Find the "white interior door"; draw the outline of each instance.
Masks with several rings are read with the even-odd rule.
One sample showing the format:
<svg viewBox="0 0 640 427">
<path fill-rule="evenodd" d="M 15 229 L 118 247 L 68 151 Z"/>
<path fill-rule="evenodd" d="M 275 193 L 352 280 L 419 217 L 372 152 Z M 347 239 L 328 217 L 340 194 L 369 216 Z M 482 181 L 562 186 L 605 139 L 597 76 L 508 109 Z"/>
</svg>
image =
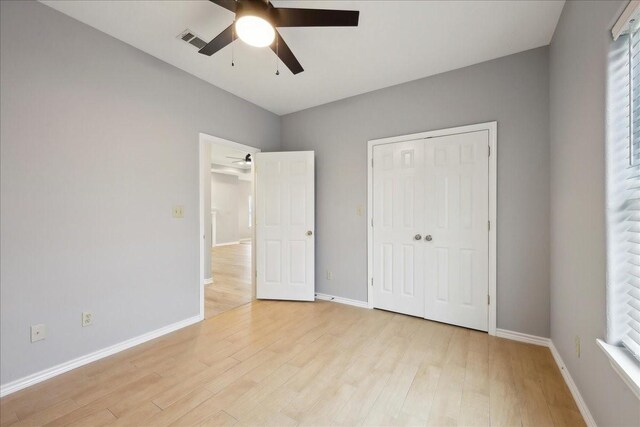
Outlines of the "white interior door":
<svg viewBox="0 0 640 427">
<path fill-rule="evenodd" d="M 373 148 L 373 302 L 374 307 L 485 331 L 488 330 L 489 192 L 488 130 L 404 142 L 378 145 Z"/>
<path fill-rule="evenodd" d="M 256 273 L 256 297 L 260 299 L 275 299 L 313 301 L 315 296 L 314 273 L 314 152 L 276 152 L 272 153 L 255 153 L 254 158 L 255 175 Z"/>
<path fill-rule="evenodd" d="M 426 277 L 425 282 L 425 318 L 484 331 L 488 331 L 488 315 L 489 217 L 488 130 L 429 139 L 425 140 L 426 207 L 425 212 L 426 227 L 424 233 L 432 238 L 424 240 Z"/>
<path fill-rule="evenodd" d="M 425 226 L 424 219 L 424 140 L 405 142 L 375 146 L 373 150 L 374 174 L 373 194 L 374 254 L 373 268 L 374 286 L 374 307 L 420 317 L 424 317 L 424 271 L 422 234 Z"/>
</svg>

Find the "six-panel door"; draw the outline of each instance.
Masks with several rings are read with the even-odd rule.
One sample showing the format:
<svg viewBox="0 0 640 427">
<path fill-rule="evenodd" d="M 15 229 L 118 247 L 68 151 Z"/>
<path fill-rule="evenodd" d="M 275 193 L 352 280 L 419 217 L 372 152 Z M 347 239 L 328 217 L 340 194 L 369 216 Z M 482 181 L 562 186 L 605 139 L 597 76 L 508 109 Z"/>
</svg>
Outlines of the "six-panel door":
<svg viewBox="0 0 640 427">
<path fill-rule="evenodd" d="M 276 153 L 258 153 L 254 154 L 255 168 L 256 202 L 255 206 L 256 216 L 256 297 L 260 299 L 273 299 L 313 301 L 315 296 L 314 277 L 314 152 L 280 152 Z"/>
<path fill-rule="evenodd" d="M 376 146 L 373 150 L 373 249 L 374 307 L 385 309 L 485 331 L 488 330 L 488 208 L 488 131 L 477 131 L 468 133 Z"/>
<path fill-rule="evenodd" d="M 424 216 L 424 140 L 406 142 L 376 146 L 373 151 L 374 173 L 373 189 L 374 259 L 373 267 L 375 307 L 406 314 L 423 317 L 424 313 L 424 246 L 423 237 L 425 225 Z"/>
</svg>

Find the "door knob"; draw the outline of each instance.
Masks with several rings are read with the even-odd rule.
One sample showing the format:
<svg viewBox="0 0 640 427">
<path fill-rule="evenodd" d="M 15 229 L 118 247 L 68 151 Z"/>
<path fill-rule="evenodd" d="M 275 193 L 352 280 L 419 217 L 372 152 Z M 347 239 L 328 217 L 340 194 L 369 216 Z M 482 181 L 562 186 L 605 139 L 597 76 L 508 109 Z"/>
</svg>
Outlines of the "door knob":
<svg viewBox="0 0 640 427">
<path fill-rule="evenodd" d="M 313 234 L 312 231 L 311 232 L 310 230 L 306 232 L 307 237 L 308 236 L 311 236 Z"/>
<path fill-rule="evenodd" d="M 416 234 L 414 237 L 415 240 L 418 241 L 422 239 L 422 236 L 420 234 Z"/>
<path fill-rule="evenodd" d="M 426 235 L 425 237 L 425 241 L 432 241 L 432 236 L 430 235 Z"/>
</svg>

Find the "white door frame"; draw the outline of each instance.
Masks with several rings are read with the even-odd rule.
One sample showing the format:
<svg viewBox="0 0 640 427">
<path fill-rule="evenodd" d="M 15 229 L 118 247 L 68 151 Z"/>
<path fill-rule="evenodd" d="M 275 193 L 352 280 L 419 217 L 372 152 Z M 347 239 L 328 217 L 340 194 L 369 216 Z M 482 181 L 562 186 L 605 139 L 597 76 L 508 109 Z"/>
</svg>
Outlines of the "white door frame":
<svg viewBox="0 0 640 427">
<path fill-rule="evenodd" d="M 202 183 L 202 177 L 205 172 L 205 166 L 207 171 L 211 172 L 211 163 L 210 159 L 205 163 L 203 158 L 205 144 L 212 144 L 224 146 L 244 151 L 248 153 L 254 154 L 261 151 L 260 149 L 203 133 L 199 133 L 199 153 L 198 157 L 199 171 L 198 177 L 199 199 L 199 236 L 198 236 L 200 252 L 199 263 L 200 312 L 201 318 L 204 318 L 204 259 L 206 251 L 205 244 L 204 193 L 204 189 Z M 252 244 L 251 263 L 252 299 L 255 299 L 255 269 L 256 249 L 254 244 Z M 251 172 L 253 179 L 251 194 L 254 201 L 255 199 L 255 171 L 252 162 L 252 168 Z M 255 216 L 254 214 L 251 241 L 255 242 Z"/>
<path fill-rule="evenodd" d="M 488 279 L 489 289 L 489 312 L 488 333 L 496 336 L 497 290 L 496 281 L 497 269 L 497 253 L 496 249 L 497 237 L 497 121 L 489 122 L 464 126 L 372 140 L 368 140 L 368 154 L 367 158 L 368 180 L 368 222 L 367 235 L 368 257 L 368 278 L 367 282 L 368 296 L 368 308 L 374 308 L 372 287 L 373 283 L 373 172 L 372 164 L 373 158 L 373 148 L 378 145 L 395 143 L 420 139 L 424 139 L 486 130 L 489 134 L 489 219 L 490 223 L 489 236 L 489 275 Z"/>
</svg>

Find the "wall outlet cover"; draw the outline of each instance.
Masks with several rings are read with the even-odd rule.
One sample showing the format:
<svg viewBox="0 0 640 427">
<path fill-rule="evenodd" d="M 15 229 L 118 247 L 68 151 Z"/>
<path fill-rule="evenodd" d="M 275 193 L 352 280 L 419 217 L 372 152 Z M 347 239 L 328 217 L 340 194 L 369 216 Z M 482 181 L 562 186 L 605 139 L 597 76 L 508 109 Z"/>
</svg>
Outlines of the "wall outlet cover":
<svg viewBox="0 0 640 427">
<path fill-rule="evenodd" d="M 88 311 L 82 313 L 82 327 L 90 326 L 92 324 L 93 320 L 93 313 Z"/>
<path fill-rule="evenodd" d="M 32 325 L 31 328 L 31 342 L 34 342 L 38 341 L 43 340 L 46 338 L 46 325 L 42 324 L 38 324 L 36 325 Z"/>
<path fill-rule="evenodd" d="M 183 218 L 184 216 L 184 210 L 183 206 L 181 206 L 177 205 L 179 206 L 174 206 L 172 212 L 174 218 Z"/>
</svg>

